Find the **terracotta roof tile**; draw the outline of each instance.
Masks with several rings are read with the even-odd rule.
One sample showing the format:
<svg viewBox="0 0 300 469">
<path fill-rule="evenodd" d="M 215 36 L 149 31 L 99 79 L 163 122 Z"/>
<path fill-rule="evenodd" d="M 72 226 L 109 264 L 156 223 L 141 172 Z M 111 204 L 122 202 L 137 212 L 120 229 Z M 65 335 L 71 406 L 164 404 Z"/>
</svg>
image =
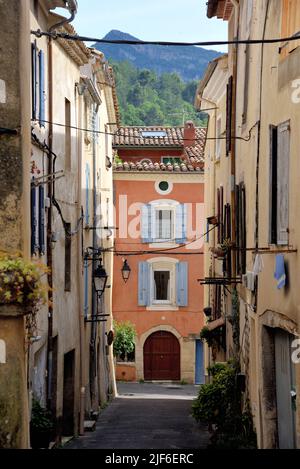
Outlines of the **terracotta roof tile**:
<svg viewBox="0 0 300 469">
<path fill-rule="evenodd" d="M 170 164 L 165 165 L 164 163 L 140 163 L 142 162 L 133 163 L 123 162 L 125 163 L 118 162 L 120 163 L 114 163 L 113 170 L 117 172 L 137 172 L 141 171 L 148 172 L 153 172 L 157 171 L 164 172 L 203 172 L 204 164 L 202 163 L 197 163 L 197 165 L 183 163 L 179 164 Z"/>
<path fill-rule="evenodd" d="M 204 161 L 204 151 L 207 128 L 195 128 L 196 139 L 194 145 L 184 146 L 184 127 L 162 127 L 156 126 L 154 127 L 120 127 L 114 137 L 113 147 L 116 149 L 121 148 L 123 149 L 133 147 L 150 147 L 175 148 L 182 149 L 182 157 L 186 163 L 197 164 L 202 164 Z M 143 137 L 141 132 L 165 132 L 166 136 Z M 165 170 L 165 168 L 160 167 L 160 170 Z M 168 170 L 172 171 L 176 168 L 173 168 Z"/>
</svg>

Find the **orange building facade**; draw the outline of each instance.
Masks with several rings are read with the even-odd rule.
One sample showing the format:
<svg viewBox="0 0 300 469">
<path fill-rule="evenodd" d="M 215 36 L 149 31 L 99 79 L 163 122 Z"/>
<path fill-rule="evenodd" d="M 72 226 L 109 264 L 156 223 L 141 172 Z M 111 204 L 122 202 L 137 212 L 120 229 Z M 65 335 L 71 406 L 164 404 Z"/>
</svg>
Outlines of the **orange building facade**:
<svg viewBox="0 0 300 469">
<path fill-rule="evenodd" d="M 135 325 L 137 334 L 134 354 L 127 361 L 118 359 L 116 369 L 117 379 L 133 381 L 137 380 L 156 381 L 181 381 L 200 384 L 204 381 L 203 350 L 199 335 L 203 322 L 203 288 L 197 281 L 203 277 L 203 249 L 206 226 L 204 219 L 204 182 L 202 153 L 206 133 L 205 129 L 196 129 L 190 121 L 184 128 L 120 128 L 113 147 L 119 155 L 114 168 L 115 202 L 117 231 L 115 245 L 113 308 L 114 319 L 119 322 L 129 321 Z M 121 271 L 125 258 L 131 270 L 129 280 L 125 283 L 122 278 Z"/>
</svg>

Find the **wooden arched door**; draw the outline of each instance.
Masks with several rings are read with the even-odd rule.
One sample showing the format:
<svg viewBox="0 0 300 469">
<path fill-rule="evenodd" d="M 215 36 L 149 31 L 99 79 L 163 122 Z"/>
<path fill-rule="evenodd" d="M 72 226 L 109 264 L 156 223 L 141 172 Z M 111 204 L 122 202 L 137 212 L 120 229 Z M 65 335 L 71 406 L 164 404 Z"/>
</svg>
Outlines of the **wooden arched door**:
<svg viewBox="0 0 300 469">
<path fill-rule="evenodd" d="M 150 335 L 147 339 L 144 345 L 144 380 L 180 380 L 180 345 L 178 340 L 172 333 L 165 331 L 159 331 Z"/>
</svg>

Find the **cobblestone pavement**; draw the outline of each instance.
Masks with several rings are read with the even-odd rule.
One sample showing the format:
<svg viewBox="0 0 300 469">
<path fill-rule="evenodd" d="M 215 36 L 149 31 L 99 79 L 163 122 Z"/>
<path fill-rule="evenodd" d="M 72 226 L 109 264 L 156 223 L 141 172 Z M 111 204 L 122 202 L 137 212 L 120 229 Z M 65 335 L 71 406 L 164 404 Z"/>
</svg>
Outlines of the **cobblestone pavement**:
<svg viewBox="0 0 300 469">
<path fill-rule="evenodd" d="M 65 449 L 202 449 L 206 448 L 209 437 L 205 427 L 197 424 L 191 415 L 192 400 L 196 397 L 199 387 L 191 385 L 180 385 L 168 383 L 161 384 L 157 383 L 118 383 L 118 396 L 100 414 L 95 431 L 75 439 L 65 446 Z"/>
</svg>

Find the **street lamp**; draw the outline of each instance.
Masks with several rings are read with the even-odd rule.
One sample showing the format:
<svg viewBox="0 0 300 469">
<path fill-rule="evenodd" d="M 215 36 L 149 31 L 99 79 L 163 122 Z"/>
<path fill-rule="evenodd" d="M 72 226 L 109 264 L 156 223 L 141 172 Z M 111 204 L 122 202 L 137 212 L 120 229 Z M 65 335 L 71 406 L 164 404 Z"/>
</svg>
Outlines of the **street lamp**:
<svg viewBox="0 0 300 469">
<path fill-rule="evenodd" d="M 101 260 L 100 258 L 100 263 L 94 272 L 93 277 L 94 284 L 94 288 L 99 298 L 102 296 L 105 289 L 108 277 L 108 276 L 102 264 Z"/>
<path fill-rule="evenodd" d="M 123 279 L 125 283 L 127 282 L 129 278 L 131 273 L 131 269 L 129 265 L 128 264 L 126 259 L 124 259 L 123 265 L 121 270 L 122 276 Z"/>
</svg>

